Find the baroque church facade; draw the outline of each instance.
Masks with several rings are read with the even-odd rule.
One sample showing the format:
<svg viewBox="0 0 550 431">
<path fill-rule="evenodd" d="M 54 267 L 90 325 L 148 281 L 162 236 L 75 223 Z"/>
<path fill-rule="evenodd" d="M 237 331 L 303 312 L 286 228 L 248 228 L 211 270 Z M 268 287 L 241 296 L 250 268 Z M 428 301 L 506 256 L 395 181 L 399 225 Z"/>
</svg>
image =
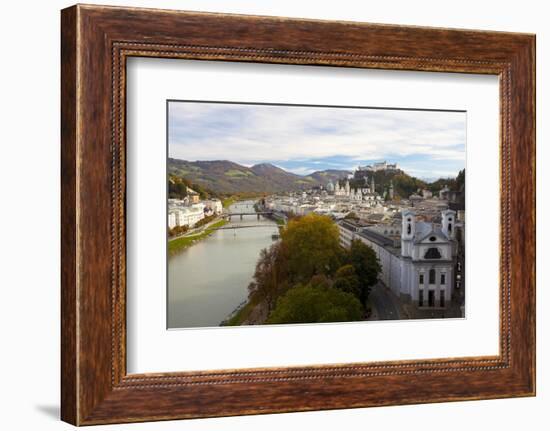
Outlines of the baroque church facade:
<svg viewBox="0 0 550 431">
<path fill-rule="evenodd" d="M 378 257 L 382 269 L 379 277 L 382 282 L 405 301 L 409 301 L 423 309 L 444 309 L 449 305 L 454 287 L 454 273 L 457 257 L 456 224 L 456 212 L 451 210 L 444 210 L 441 214 L 441 224 L 429 223 L 417 220 L 414 210 L 407 209 L 402 211 L 402 227 L 379 226 L 359 227 L 348 221 L 339 221 L 340 239 L 343 246 L 349 246 L 352 240 L 357 239 L 372 247 Z"/>
</svg>

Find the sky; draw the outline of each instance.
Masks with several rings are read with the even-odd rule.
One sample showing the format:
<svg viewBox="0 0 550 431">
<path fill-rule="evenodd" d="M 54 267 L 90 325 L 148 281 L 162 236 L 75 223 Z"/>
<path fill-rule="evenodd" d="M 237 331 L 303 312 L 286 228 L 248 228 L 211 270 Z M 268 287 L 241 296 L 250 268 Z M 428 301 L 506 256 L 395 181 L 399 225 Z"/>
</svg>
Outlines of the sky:
<svg viewBox="0 0 550 431">
<path fill-rule="evenodd" d="M 297 174 L 306 175 L 318 170 L 333 169 L 353 170 L 358 167 L 385 160 L 389 163 L 397 163 L 406 173 L 420 178 L 431 179 L 453 177 L 465 166 L 466 112 L 417 111 L 411 110 L 265 105 L 206 103 L 170 101 L 168 109 L 168 144 L 170 157 L 189 161 L 206 160 L 229 160 L 249 167 L 259 163 L 270 163 Z"/>
</svg>

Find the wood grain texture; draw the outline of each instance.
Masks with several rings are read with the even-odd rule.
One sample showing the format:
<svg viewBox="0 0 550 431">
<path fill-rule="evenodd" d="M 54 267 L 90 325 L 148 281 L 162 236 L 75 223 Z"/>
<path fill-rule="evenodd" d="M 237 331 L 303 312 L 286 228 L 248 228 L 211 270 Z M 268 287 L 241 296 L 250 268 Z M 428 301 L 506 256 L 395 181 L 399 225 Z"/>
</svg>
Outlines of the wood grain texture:
<svg viewBox="0 0 550 431">
<path fill-rule="evenodd" d="M 76 233 L 76 216 L 77 212 L 76 197 L 76 155 L 77 151 L 76 138 L 76 65 L 77 61 L 76 38 L 77 31 L 76 22 L 76 9 L 72 8 L 62 14 L 61 31 L 61 138 L 62 142 L 61 153 L 61 247 L 62 262 L 61 271 L 61 312 L 62 316 L 61 325 L 61 417 L 72 424 L 77 422 L 78 397 L 77 392 L 77 331 L 76 264 L 77 248 Z"/>
<path fill-rule="evenodd" d="M 534 395 L 535 387 L 535 184 L 534 100 L 535 39 L 533 35 L 321 21 L 92 6 L 75 6 L 62 12 L 62 419 L 75 425 L 356 407 Z M 368 68 L 495 74 L 500 77 L 501 133 L 501 210 L 500 355 L 495 357 L 442 358 L 429 360 L 280 368 L 126 375 L 125 338 L 125 192 L 125 140 L 126 58 L 136 56 Z"/>
</svg>

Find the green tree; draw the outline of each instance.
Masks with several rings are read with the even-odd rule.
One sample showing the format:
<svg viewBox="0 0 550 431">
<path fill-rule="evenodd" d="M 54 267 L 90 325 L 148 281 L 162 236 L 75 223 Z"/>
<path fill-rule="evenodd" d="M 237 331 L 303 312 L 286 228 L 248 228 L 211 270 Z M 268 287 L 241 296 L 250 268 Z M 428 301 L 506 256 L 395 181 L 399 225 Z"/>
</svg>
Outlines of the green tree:
<svg viewBox="0 0 550 431">
<path fill-rule="evenodd" d="M 465 185 L 465 169 L 461 169 L 463 170 L 460 170 L 455 181 L 456 185 L 456 189 L 457 191 L 462 189 Z"/>
<path fill-rule="evenodd" d="M 290 290 L 277 301 L 277 305 L 269 317 L 266 323 L 274 324 L 335 322 L 354 321 L 361 320 L 363 314 L 361 305 L 357 299 L 352 294 L 328 287 L 314 287 L 310 285 L 303 286 L 299 285 Z"/>
<path fill-rule="evenodd" d="M 171 198 L 182 199 L 186 197 L 187 195 L 187 186 L 176 177 L 171 177 L 169 183 L 168 182 L 169 188 L 169 197 Z"/>
<path fill-rule="evenodd" d="M 333 287 L 344 292 L 351 293 L 361 301 L 361 284 L 354 267 L 350 264 L 340 267 L 336 272 L 334 278 Z"/>
<path fill-rule="evenodd" d="M 324 275 L 316 275 L 311 278 L 309 284 L 311 287 L 320 288 L 326 288 L 331 287 L 332 283 L 331 280 Z"/>
<path fill-rule="evenodd" d="M 300 282 L 306 282 L 314 275 L 321 274 L 330 275 L 338 268 L 341 255 L 341 247 L 339 243 L 339 231 L 334 222 L 328 217 L 311 213 L 303 217 L 291 219 L 281 233 L 281 239 L 287 254 L 289 273 L 293 281 Z"/>
<path fill-rule="evenodd" d="M 401 196 L 405 198 L 416 192 L 419 189 L 423 189 L 427 187 L 427 185 L 425 182 L 414 177 L 411 177 L 403 173 L 394 176 L 393 181 L 394 187 L 394 191 Z"/>
<path fill-rule="evenodd" d="M 349 262 L 353 267 L 358 278 L 359 282 L 360 293 L 359 297 L 362 304 L 365 305 L 371 288 L 377 281 L 381 268 L 377 255 L 371 247 L 358 240 L 352 240 L 349 252 Z"/>
</svg>

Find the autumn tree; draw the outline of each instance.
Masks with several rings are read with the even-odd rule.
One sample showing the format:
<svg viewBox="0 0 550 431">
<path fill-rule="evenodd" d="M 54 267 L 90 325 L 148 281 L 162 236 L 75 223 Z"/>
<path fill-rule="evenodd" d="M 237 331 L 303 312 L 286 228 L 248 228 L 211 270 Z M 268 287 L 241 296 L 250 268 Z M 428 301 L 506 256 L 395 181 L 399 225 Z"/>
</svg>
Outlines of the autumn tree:
<svg viewBox="0 0 550 431">
<path fill-rule="evenodd" d="M 332 286 L 332 282 L 329 278 L 324 275 L 316 275 L 311 278 L 309 284 L 311 287 L 320 288 L 327 288 Z"/>
<path fill-rule="evenodd" d="M 248 285 L 249 294 L 249 298 L 255 297 L 264 301 L 269 312 L 273 309 L 276 300 L 278 296 L 285 292 L 288 288 L 287 277 L 288 279 L 286 260 L 285 254 L 283 250 L 283 246 L 279 241 L 270 247 L 262 250 L 256 266 L 252 282 Z"/>
<path fill-rule="evenodd" d="M 308 282 L 312 276 L 319 274 L 330 275 L 338 268 L 342 253 L 341 247 L 339 243 L 339 230 L 332 220 L 328 217 L 311 213 L 303 217 L 290 220 L 281 234 L 281 240 L 287 252 L 289 274 L 292 280 L 298 282 Z"/>
<path fill-rule="evenodd" d="M 330 218 L 314 214 L 291 219 L 281 233 L 281 240 L 261 252 L 252 281 L 249 286 L 249 299 L 264 303 L 269 315 L 269 323 L 288 323 L 359 320 L 368 296 L 370 287 L 376 283 L 380 269 L 377 257 L 372 248 L 359 241 L 352 241 L 350 249 L 345 249 L 340 245 L 338 228 Z M 355 306 L 359 306 L 358 313 Z"/>
<path fill-rule="evenodd" d="M 341 267 L 337 270 L 334 276 L 333 287 L 344 292 L 352 294 L 360 300 L 361 300 L 361 284 L 354 267 L 350 264 Z"/>
</svg>

